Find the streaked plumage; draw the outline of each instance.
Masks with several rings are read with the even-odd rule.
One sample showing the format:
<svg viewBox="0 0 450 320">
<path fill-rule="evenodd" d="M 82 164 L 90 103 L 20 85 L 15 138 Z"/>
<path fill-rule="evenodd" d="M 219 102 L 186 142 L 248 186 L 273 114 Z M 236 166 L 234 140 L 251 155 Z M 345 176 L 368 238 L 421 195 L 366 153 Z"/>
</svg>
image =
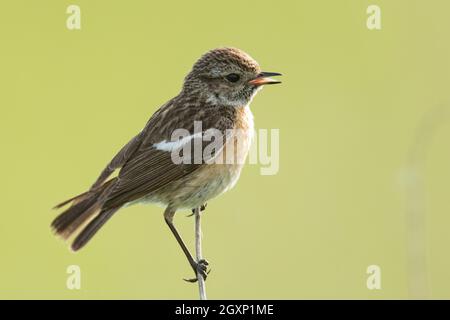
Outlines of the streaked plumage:
<svg viewBox="0 0 450 320">
<path fill-rule="evenodd" d="M 176 210 L 196 208 L 232 187 L 237 181 L 250 145 L 253 132 L 253 116 L 248 106 L 261 84 L 278 83 L 265 77 L 255 60 L 239 49 L 229 48 L 220 48 L 208 52 L 197 61 L 192 70 L 186 77 L 181 93 L 169 101 L 155 112 L 142 131 L 127 143 L 110 162 L 87 192 L 60 204 L 57 209 L 69 204 L 71 206 L 53 221 L 52 226 L 56 233 L 66 239 L 76 234 L 71 248 L 75 251 L 84 246 L 107 220 L 117 211 L 124 206 L 138 202 L 157 202 L 167 206 L 165 217 L 172 230 L 172 218 Z M 240 161 L 230 164 L 205 163 L 175 164 L 172 159 L 170 150 L 179 145 L 171 140 L 174 130 L 184 128 L 193 134 L 195 121 L 201 121 L 203 133 L 210 129 L 216 129 L 226 134 L 222 148 L 213 153 L 215 158 L 232 149 Z M 187 139 L 191 144 L 202 137 L 197 135 Z M 108 179 L 115 170 L 120 170 L 117 177 Z M 236 76 L 229 77 L 230 74 L 238 74 L 239 80 L 235 81 Z M 206 146 L 205 142 L 201 141 L 202 148 Z M 239 148 L 231 148 L 237 145 L 239 139 Z"/>
</svg>

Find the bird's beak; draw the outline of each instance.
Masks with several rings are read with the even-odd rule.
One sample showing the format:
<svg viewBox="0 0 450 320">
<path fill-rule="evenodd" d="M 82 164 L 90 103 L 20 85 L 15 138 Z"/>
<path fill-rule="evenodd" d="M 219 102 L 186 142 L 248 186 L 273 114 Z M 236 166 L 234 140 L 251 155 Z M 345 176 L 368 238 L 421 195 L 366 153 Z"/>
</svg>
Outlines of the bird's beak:
<svg viewBox="0 0 450 320">
<path fill-rule="evenodd" d="M 261 72 L 256 78 L 249 81 L 248 83 L 253 85 L 258 86 L 269 84 L 278 84 L 282 82 L 280 81 L 269 78 L 272 76 L 281 76 L 281 74 L 280 73 L 270 72 Z"/>
</svg>

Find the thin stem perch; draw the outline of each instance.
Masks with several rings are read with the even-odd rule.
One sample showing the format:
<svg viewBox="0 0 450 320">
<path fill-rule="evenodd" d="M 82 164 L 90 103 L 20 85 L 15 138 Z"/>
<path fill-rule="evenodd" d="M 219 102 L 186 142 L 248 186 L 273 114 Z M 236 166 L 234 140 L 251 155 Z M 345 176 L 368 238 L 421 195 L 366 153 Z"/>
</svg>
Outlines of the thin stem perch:
<svg viewBox="0 0 450 320">
<path fill-rule="evenodd" d="M 201 219 L 200 208 L 195 208 L 195 242 L 196 258 L 198 263 L 202 258 L 203 260 L 202 249 L 202 240 L 201 223 Z M 200 300 L 207 300 L 206 294 L 206 290 L 205 281 L 201 273 L 197 271 L 197 275 L 199 290 Z"/>
</svg>

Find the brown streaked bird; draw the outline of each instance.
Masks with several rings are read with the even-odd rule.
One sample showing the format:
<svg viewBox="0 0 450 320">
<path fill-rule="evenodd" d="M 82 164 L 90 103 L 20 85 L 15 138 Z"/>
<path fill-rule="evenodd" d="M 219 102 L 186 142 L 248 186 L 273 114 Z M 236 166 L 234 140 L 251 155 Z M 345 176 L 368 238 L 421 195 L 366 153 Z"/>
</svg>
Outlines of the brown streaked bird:
<svg viewBox="0 0 450 320">
<path fill-rule="evenodd" d="M 281 83 L 269 77 L 282 74 L 270 72 L 262 72 L 257 62 L 246 53 L 236 48 L 219 48 L 207 52 L 195 63 L 190 73 L 186 76 L 181 92 L 157 110 L 149 120 L 143 130 L 127 143 L 109 163 L 89 190 L 56 206 L 58 208 L 71 205 L 51 223 L 54 232 L 65 239 L 74 238 L 71 247 L 74 251 L 81 249 L 95 234 L 118 210 L 127 205 L 142 202 L 159 203 L 166 206 L 164 218 L 187 258 L 196 275 L 198 270 L 206 279 L 208 263 L 204 260 L 196 262 L 187 248 L 173 223 L 173 218 L 176 211 L 182 209 L 204 208 L 207 201 L 232 188 L 238 179 L 249 149 L 254 129 L 253 124 L 253 116 L 249 107 L 250 102 L 262 85 Z M 193 163 L 186 161 L 179 163 L 173 160 L 173 153 L 188 144 L 196 143 L 207 132 L 213 129 L 223 133 L 224 140 L 209 160 L 225 155 L 227 150 L 235 154 L 235 161 L 227 162 L 201 160 Z M 173 132 L 178 129 L 184 129 L 193 134 L 174 141 Z M 200 135 L 193 133 L 196 121 L 201 123 L 202 131 Z M 109 178 L 115 170 L 120 170 L 117 177 Z M 205 148 L 204 139 L 200 145 Z"/>
</svg>

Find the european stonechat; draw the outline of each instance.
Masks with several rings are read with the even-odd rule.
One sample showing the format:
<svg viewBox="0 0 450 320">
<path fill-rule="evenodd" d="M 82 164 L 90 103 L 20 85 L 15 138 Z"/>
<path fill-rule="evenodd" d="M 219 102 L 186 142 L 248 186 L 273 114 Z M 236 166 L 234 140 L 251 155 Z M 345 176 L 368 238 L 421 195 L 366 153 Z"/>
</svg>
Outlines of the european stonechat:
<svg viewBox="0 0 450 320">
<path fill-rule="evenodd" d="M 219 48 L 207 52 L 195 63 L 190 73 L 186 76 L 181 92 L 157 110 L 149 120 L 143 130 L 127 143 L 109 163 L 89 190 L 56 206 L 60 207 L 71 205 L 50 224 L 56 233 L 66 240 L 75 235 L 71 248 L 75 251 L 81 249 L 95 234 L 118 210 L 127 205 L 140 202 L 160 203 L 166 207 L 164 214 L 165 220 L 181 247 L 196 275 L 198 270 L 206 279 L 208 263 L 204 260 L 196 262 L 185 245 L 173 222 L 174 213 L 180 209 L 204 208 L 207 201 L 232 188 L 238 179 L 250 146 L 254 130 L 253 117 L 249 107 L 250 102 L 262 85 L 281 83 L 269 77 L 282 74 L 270 72 L 262 72 L 257 62 L 246 53 L 236 48 Z M 222 134 L 223 139 L 205 156 L 205 152 L 208 147 L 203 136 L 208 134 L 213 130 Z M 201 160 L 185 161 L 194 158 L 185 150 L 193 144 L 200 147 Z M 173 139 L 173 132 L 179 129 L 187 130 L 190 134 L 182 138 Z M 229 155 L 233 156 L 233 161 L 215 161 Z M 174 155 L 178 155 L 183 151 L 182 161 L 174 161 Z M 197 123 L 201 124 L 201 132 L 193 132 Z M 109 178 L 115 170 L 120 170 L 117 177 Z"/>
</svg>

